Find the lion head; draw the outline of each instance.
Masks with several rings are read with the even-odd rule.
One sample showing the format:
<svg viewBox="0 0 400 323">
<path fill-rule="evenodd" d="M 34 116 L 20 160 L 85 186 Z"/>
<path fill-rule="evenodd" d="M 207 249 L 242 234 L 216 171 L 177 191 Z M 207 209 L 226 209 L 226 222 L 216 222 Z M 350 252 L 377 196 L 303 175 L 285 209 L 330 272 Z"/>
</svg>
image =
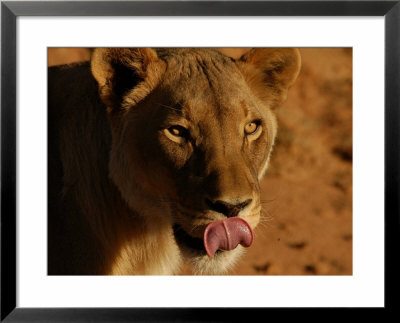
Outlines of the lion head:
<svg viewBox="0 0 400 323">
<path fill-rule="evenodd" d="M 286 97 L 288 89 L 296 79 L 300 68 L 299 50 L 287 48 L 263 48 L 251 50 L 235 61 L 213 49 L 137 49 L 101 48 L 94 51 L 91 66 L 93 74 L 98 83 L 100 96 L 107 108 L 112 136 L 109 169 L 111 179 L 130 208 L 150 222 L 167 221 L 183 258 L 192 264 L 196 273 L 223 273 L 233 264 L 243 249 L 240 245 L 249 246 L 253 238 L 252 231 L 259 222 L 261 209 L 259 182 L 267 168 L 277 131 L 277 125 L 274 110 Z"/>
</svg>

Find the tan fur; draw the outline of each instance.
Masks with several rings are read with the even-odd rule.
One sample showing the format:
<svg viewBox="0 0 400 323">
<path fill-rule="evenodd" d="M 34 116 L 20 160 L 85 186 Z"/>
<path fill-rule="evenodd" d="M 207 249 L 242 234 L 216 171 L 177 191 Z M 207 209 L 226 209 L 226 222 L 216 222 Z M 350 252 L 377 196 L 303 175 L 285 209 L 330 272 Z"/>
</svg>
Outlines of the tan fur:
<svg viewBox="0 0 400 323">
<path fill-rule="evenodd" d="M 96 180 L 89 178 L 79 181 L 84 183 L 80 189 L 74 188 L 75 196 L 102 250 L 104 261 L 99 273 L 119 275 L 132 274 L 176 274 L 184 262 L 191 264 L 195 274 L 218 274 L 229 271 L 245 249 L 239 245 L 235 250 L 218 252 L 212 260 L 203 252 L 189 248 L 179 237 L 179 231 L 200 239 L 206 225 L 227 215 L 215 209 L 216 202 L 223 201 L 232 204 L 251 199 L 251 203 L 238 213 L 254 229 L 260 220 L 260 202 L 259 181 L 265 172 L 277 132 L 277 125 L 273 110 L 286 98 L 287 90 L 299 74 L 300 58 L 297 49 L 255 49 L 234 60 L 212 49 L 114 49 L 101 48 L 94 51 L 91 62 L 91 71 L 98 84 L 99 94 L 107 109 L 111 137 L 109 155 L 95 158 L 108 160 L 108 174 L 101 184 L 101 193 L 106 201 L 95 201 L 94 196 L 81 191 L 90 190 Z M 244 134 L 244 125 L 253 122 L 260 123 L 257 133 L 249 135 Z M 186 132 L 176 137 L 169 129 L 178 125 Z M 81 176 L 89 176 L 82 171 Z M 68 181 L 68 171 L 65 176 Z"/>
</svg>

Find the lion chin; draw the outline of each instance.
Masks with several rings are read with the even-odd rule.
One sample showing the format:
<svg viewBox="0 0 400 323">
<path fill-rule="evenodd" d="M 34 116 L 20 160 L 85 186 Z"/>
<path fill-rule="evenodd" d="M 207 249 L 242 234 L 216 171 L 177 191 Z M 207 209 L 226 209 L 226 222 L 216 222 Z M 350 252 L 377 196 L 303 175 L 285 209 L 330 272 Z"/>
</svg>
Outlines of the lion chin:
<svg viewBox="0 0 400 323">
<path fill-rule="evenodd" d="M 49 144 L 48 273 L 58 275 L 163 275 L 180 274 L 182 265 L 189 264 L 194 274 L 212 275 L 228 273 L 253 241 L 253 232 L 260 220 L 261 208 L 259 182 L 266 170 L 277 133 L 277 123 L 275 111 L 285 99 L 300 70 L 300 57 L 297 48 L 263 48 L 251 49 L 238 58 L 233 59 L 214 49 L 190 48 L 95 48 L 90 63 L 50 68 L 48 78 L 49 90 Z"/>
<path fill-rule="evenodd" d="M 234 268 L 235 265 L 240 257 L 244 252 L 244 248 L 241 246 L 237 246 L 236 249 L 228 251 L 221 251 L 216 254 L 212 260 L 206 255 L 192 255 L 188 257 L 188 260 L 193 269 L 193 274 L 204 275 L 216 275 L 225 274 Z"/>
<path fill-rule="evenodd" d="M 236 246 L 233 250 L 226 251 L 218 249 L 212 257 L 208 256 L 204 247 L 204 243 L 202 239 L 192 237 L 186 233 L 179 226 L 175 225 L 174 228 L 174 232 L 175 240 L 180 250 L 184 262 L 189 263 L 192 269 L 193 274 L 200 275 L 209 275 L 224 274 L 228 272 L 233 268 L 240 257 L 245 251 L 244 247 L 240 245 Z"/>
</svg>

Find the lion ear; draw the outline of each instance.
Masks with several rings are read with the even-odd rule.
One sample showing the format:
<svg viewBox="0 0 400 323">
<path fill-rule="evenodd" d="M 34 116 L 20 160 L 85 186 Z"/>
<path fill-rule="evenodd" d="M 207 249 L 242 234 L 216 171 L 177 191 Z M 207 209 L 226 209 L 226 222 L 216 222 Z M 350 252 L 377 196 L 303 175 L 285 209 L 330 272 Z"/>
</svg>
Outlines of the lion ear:
<svg viewBox="0 0 400 323">
<path fill-rule="evenodd" d="M 158 84 L 165 69 L 164 63 L 158 58 L 156 52 L 148 48 L 96 48 L 93 52 L 91 60 L 91 71 L 98 84 L 100 97 L 109 110 L 120 109 L 127 109 L 136 104 L 146 97 Z"/>
<path fill-rule="evenodd" d="M 298 49 L 292 48 L 261 48 L 250 50 L 239 59 L 238 63 L 250 87 L 262 99 L 270 102 L 273 104 L 281 104 L 286 98 L 289 87 L 294 83 L 299 73 L 301 65 L 301 57 Z"/>
</svg>

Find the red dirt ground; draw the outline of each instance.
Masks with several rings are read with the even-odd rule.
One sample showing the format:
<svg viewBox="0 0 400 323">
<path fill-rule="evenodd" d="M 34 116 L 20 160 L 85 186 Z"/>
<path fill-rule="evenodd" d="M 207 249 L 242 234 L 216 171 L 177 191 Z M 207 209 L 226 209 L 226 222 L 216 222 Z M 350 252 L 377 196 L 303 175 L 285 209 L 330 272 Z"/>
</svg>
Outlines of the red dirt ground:
<svg viewBox="0 0 400 323">
<path fill-rule="evenodd" d="M 302 70 L 296 83 L 289 92 L 288 99 L 277 112 L 279 123 L 278 137 L 267 174 L 261 185 L 262 189 L 263 215 L 262 221 L 256 229 L 254 242 L 231 275 L 352 275 L 352 48 L 305 48 L 300 50 L 302 57 Z M 89 59 L 87 49 L 49 49 L 49 66 Z M 224 51 L 234 56 L 241 52 L 240 48 L 233 51 Z M 185 269 L 181 274 L 189 274 Z"/>
</svg>

